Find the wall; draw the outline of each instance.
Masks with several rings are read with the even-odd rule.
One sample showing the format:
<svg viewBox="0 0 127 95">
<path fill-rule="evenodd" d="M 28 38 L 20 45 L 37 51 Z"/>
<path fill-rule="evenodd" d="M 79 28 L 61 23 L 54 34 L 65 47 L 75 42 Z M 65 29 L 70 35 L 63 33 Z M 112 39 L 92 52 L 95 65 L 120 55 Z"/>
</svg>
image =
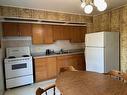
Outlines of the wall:
<svg viewBox="0 0 127 95">
<path fill-rule="evenodd" d="M 12 47 L 16 47 L 29 46 L 31 50 L 31 53 L 34 54 L 45 54 L 46 49 L 50 49 L 55 51 L 57 52 L 61 50 L 59 49 L 70 50 L 75 50 L 84 49 L 84 43 L 70 43 L 70 41 L 68 40 L 61 40 L 57 41 L 52 44 L 44 45 L 32 45 L 32 42 L 31 37 L 6 37 L 8 38 L 4 38 L 2 41 L 3 44 L 2 45 L 4 52 L 5 55 L 5 48 Z"/>
<path fill-rule="evenodd" d="M 27 19 L 25 18 L 30 19 L 42 20 L 46 21 L 44 20 L 48 21 L 46 20 L 51 21 L 56 21 L 73 22 L 77 23 L 75 22 L 82 23 L 80 22 L 88 23 L 92 23 L 92 16 L 88 16 L 76 14 L 67 13 L 57 12 L 42 10 L 29 9 L 23 8 L 14 7 L 0 6 L 0 17 L 9 17 L 16 18 L 20 18 Z"/>
<path fill-rule="evenodd" d="M 45 53 L 46 49 L 55 50 L 53 51 L 58 52 L 61 50 L 59 49 L 67 50 L 71 50 L 69 51 L 76 50 L 81 50 L 79 49 L 83 50 L 84 48 L 84 44 L 82 43 L 70 43 L 70 41 L 68 40 L 60 40 L 56 41 L 54 44 L 46 45 L 33 45 L 31 49 L 32 53 L 36 54 L 37 53 Z M 34 51 L 34 52 L 33 53 L 33 51 Z"/>
<path fill-rule="evenodd" d="M 2 49 L 0 47 L 0 95 L 3 95 L 4 89 L 4 83 L 3 70 L 3 64 L 2 53 Z M 1 22 L 0 25 L 0 38 L 1 40 L 2 31 Z"/>
<path fill-rule="evenodd" d="M 87 32 L 92 32 L 107 31 L 116 32 L 120 32 L 120 59 L 121 71 L 127 72 L 127 5 L 121 7 L 120 8 L 114 9 L 98 15 L 94 16 L 93 17 L 93 25 L 89 26 L 89 28 L 93 28 L 94 29 Z"/>
</svg>

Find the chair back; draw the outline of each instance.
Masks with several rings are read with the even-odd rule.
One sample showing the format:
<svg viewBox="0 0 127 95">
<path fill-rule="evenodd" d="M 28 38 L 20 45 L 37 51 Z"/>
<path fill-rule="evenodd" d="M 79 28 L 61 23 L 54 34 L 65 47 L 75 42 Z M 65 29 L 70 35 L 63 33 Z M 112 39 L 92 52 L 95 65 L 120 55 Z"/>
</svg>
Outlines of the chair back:
<svg viewBox="0 0 127 95">
<path fill-rule="evenodd" d="M 38 89 L 37 87 L 36 94 L 36 95 L 40 95 L 44 93 L 45 91 L 45 90 L 39 87 Z"/>
<path fill-rule="evenodd" d="M 127 73 L 123 73 L 122 72 L 121 77 L 125 83 L 126 81 L 127 83 Z"/>
<path fill-rule="evenodd" d="M 70 71 L 78 71 L 72 66 L 68 66 L 60 68 L 60 74 L 61 72 Z"/>
<path fill-rule="evenodd" d="M 45 95 L 48 95 L 47 91 L 53 88 L 53 94 L 52 95 L 55 95 L 55 84 L 53 84 L 43 89 L 39 87 L 38 89 L 37 87 L 36 94 L 37 95 L 41 95 L 45 93 Z M 52 94 L 48 94 L 50 95 Z"/>
<path fill-rule="evenodd" d="M 109 76 L 119 80 L 121 79 L 121 72 L 116 70 L 112 70 L 107 73 L 103 73 L 106 75 L 110 75 Z"/>
</svg>

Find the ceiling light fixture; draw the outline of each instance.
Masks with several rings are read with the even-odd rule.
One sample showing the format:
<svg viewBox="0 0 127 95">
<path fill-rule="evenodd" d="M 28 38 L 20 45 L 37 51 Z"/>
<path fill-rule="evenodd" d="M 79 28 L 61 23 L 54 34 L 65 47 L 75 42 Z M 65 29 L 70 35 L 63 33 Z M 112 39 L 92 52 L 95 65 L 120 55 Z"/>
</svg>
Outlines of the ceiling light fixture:
<svg viewBox="0 0 127 95">
<path fill-rule="evenodd" d="M 106 10 L 107 6 L 107 4 L 105 0 L 80 0 L 81 2 L 81 6 L 84 10 L 85 13 L 88 14 L 92 13 L 93 9 L 93 7 L 96 7 L 99 11 L 103 11 Z"/>
</svg>

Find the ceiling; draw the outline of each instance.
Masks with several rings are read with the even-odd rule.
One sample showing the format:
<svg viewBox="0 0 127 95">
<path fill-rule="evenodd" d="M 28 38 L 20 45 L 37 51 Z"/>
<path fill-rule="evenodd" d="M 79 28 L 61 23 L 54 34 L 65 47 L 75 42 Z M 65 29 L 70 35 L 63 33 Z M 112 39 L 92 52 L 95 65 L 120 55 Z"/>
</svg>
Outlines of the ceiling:
<svg viewBox="0 0 127 95">
<path fill-rule="evenodd" d="M 9 6 L 23 7 L 27 8 L 42 9 L 54 11 L 66 12 L 69 13 L 84 14 L 86 14 L 83 11 L 83 10 L 80 6 L 81 3 L 80 0 L 0 0 L 0 5 Z M 127 0 L 106 0 L 108 4 L 108 9 L 115 8 L 125 4 L 127 4 Z M 92 14 L 93 15 L 95 15 L 99 13 L 101 13 L 96 10 L 95 8 L 94 11 Z"/>
</svg>

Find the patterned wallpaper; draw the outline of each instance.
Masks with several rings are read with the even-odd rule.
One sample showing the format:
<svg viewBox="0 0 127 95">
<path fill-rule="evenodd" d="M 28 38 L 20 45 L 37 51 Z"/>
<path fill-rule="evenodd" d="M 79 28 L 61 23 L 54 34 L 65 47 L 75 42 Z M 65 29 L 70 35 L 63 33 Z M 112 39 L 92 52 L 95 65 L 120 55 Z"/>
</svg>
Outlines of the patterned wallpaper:
<svg viewBox="0 0 127 95">
<path fill-rule="evenodd" d="M 102 23 L 103 24 L 107 25 L 106 22 L 107 24 L 107 20 L 103 21 L 104 20 L 100 20 L 100 16 L 101 17 L 105 14 L 111 14 L 107 17 L 107 19 L 110 18 L 110 21 L 108 23 L 108 27 L 109 27 L 108 31 L 114 32 L 116 31 L 120 32 L 120 67 L 121 71 L 126 72 L 127 72 L 127 5 L 125 5 L 121 7 L 113 10 L 110 10 L 106 12 L 103 14 L 99 14 L 99 15 L 93 17 L 93 20 L 96 20 L 92 22 L 94 23 L 92 24 L 94 24 L 93 27 L 97 27 L 93 29 L 97 31 L 95 31 L 93 32 L 100 31 L 101 31 L 100 27 Z M 107 30 L 103 29 L 101 30 L 105 31 Z M 92 32 L 94 31 L 89 31 Z M 105 27 L 107 27 L 106 25 Z"/>
<path fill-rule="evenodd" d="M 23 8 L 14 7 L 0 6 L 0 16 L 7 17 L 23 18 L 35 19 L 48 20 L 55 21 L 59 21 L 74 22 L 81 22 L 92 23 L 92 16 L 88 16 L 76 14 L 64 13 L 50 11 L 42 10 L 29 9 Z"/>
<path fill-rule="evenodd" d="M 121 26 L 120 35 L 120 57 L 121 69 L 123 72 L 127 72 L 127 25 L 126 24 L 122 24 Z"/>
</svg>

